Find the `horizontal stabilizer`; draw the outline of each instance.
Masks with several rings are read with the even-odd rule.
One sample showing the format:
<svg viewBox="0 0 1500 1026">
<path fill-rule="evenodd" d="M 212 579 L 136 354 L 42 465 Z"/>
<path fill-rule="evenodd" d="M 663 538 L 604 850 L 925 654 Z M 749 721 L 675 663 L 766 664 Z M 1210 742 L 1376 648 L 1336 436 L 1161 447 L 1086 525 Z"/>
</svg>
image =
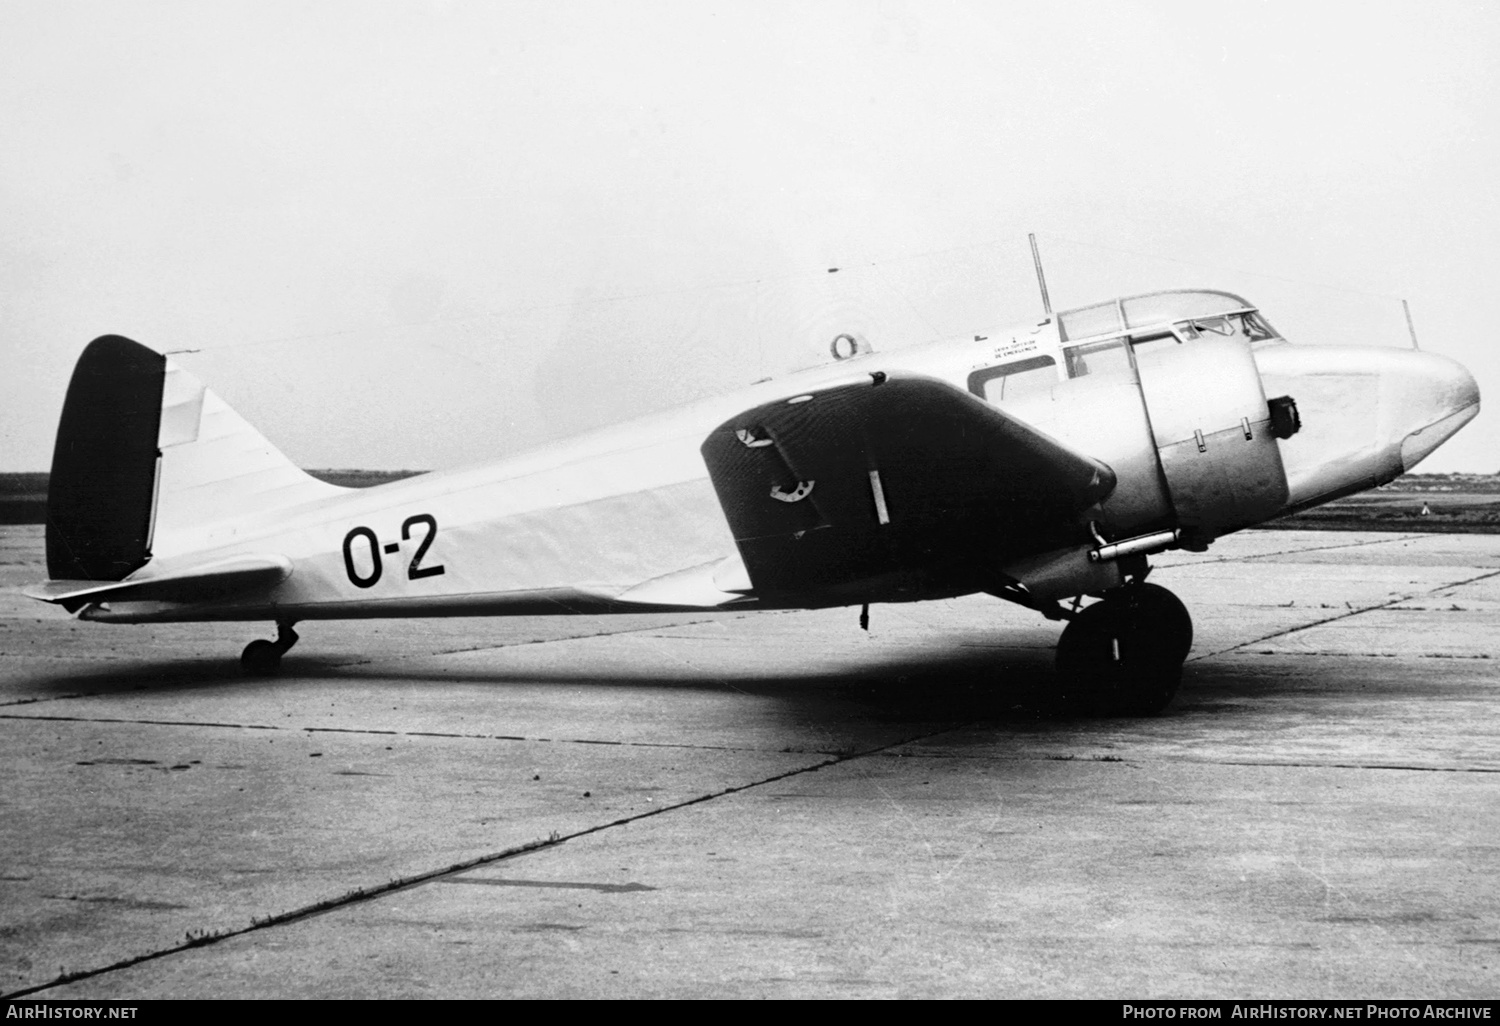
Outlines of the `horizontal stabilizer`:
<svg viewBox="0 0 1500 1026">
<path fill-rule="evenodd" d="M 235 557 L 146 578 L 105 583 L 63 580 L 51 580 L 24 592 L 29 597 L 64 606 L 70 613 L 89 603 L 151 601 L 182 603 L 204 602 L 275 585 L 289 577 L 293 568 L 291 560 L 282 555 L 267 554 Z"/>
</svg>

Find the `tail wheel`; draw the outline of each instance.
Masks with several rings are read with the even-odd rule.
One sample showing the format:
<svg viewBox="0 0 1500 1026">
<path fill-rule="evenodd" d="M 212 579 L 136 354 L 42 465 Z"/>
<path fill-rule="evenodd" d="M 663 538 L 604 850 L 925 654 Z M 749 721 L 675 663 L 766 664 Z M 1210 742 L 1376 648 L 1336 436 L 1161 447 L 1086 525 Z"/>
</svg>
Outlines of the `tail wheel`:
<svg viewBox="0 0 1500 1026">
<path fill-rule="evenodd" d="M 1173 699 L 1181 680 L 1182 666 L 1192 641 L 1191 620 L 1181 602 L 1165 588 L 1138 584 L 1085 609 L 1068 624 L 1057 645 L 1057 668 L 1067 695 L 1106 712 L 1128 715 L 1152 715 L 1161 711 Z"/>
<path fill-rule="evenodd" d="M 246 673 L 253 676 L 272 676 L 278 671 L 282 653 L 281 649 L 274 641 L 259 639 L 248 644 L 241 654 L 241 665 Z"/>
<path fill-rule="evenodd" d="M 293 647 L 299 639 L 292 622 L 278 622 L 278 638 L 274 641 L 262 639 L 250 642 L 241 654 L 241 666 L 248 675 L 257 676 L 270 676 L 278 672 L 282 655 Z"/>
</svg>

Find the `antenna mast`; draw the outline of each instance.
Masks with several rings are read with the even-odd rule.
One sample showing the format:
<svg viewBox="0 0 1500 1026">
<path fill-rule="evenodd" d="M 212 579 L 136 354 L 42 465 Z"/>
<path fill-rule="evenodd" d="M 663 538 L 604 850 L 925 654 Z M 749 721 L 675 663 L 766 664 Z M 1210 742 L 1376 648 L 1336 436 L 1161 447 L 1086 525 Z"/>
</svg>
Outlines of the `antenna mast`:
<svg viewBox="0 0 1500 1026">
<path fill-rule="evenodd" d="M 1049 319 L 1052 315 L 1052 308 L 1037 244 L 1035 234 L 1029 232 L 1028 236 L 1045 313 Z"/>
<path fill-rule="evenodd" d="M 1420 350 L 1412 318 L 1407 301 L 1402 298 L 1402 304 L 1405 315 L 1407 325 L 1412 342 L 1413 350 Z"/>
</svg>

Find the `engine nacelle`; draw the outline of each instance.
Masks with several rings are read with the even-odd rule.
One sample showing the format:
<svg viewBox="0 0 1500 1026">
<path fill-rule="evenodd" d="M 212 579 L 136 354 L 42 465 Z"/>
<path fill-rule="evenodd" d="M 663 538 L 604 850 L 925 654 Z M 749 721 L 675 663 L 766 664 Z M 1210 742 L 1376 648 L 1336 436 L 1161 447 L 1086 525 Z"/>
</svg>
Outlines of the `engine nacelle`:
<svg viewBox="0 0 1500 1026">
<path fill-rule="evenodd" d="M 1157 453 L 1175 513 L 1175 524 L 1189 542 L 1202 542 L 1273 517 L 1287 505 L 1288 485 L 1270 408 L 1249 343 L 1242 339 L 1202 340 L 1137 354 L 1138 376 L 1152 428 Z"/>
</svg>

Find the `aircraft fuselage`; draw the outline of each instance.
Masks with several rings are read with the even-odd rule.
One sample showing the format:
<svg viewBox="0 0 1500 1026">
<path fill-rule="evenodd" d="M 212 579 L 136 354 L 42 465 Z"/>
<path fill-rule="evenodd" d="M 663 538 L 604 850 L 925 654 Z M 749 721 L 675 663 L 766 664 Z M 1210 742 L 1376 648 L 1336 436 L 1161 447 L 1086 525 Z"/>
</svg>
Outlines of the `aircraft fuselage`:
<svg viewBox="0 0 1500 1026">
<path fill-rule="evenodd" d="M 287 486 L 276 501 L 215 508 L 209 484 L 182 490 L 207 497 L 192 516 L 158 511 L 148 561 L 132 581 L 270 553 L 291 568 L 270 590 L 203 601 L 113 601 L 85 606 L 83 618 L 103 621 L 305 619 L 429 615 L 498 615 L 895 601 L 991 589 L 987 581 L 1010 582 L 1038 603 L 1112 588 L 1120 579 L 1098 552 L 1104 544 L 1144 539 L 1137 548 L 1203 547 L 1222 534 L 1390 480 L 1406 471 L 1478 412 L 1478 388 L 1463 367 L 1438 355 L 1381 348 L 1290 344 L 1280 339 L 1244 300 L 1222 293 L 1158 293 L 1071 312 L 1020 328 L 852 357 L 502 460 L 357 490 Z M 969 394 L 1114 471 L 1113 489 L 1069 524 L 1072 540 L 1015 556 L 981 574 L 808 586 L 794 601 L 766 594 L 747 571 L 701 451 L 710 432 L 743 411 L 888 374 L 937 379 Z M 183 407 L 201 420 L 181 436 L 196 444 L 208 425 L 205 400 L 188 385 Z M 904 511 L 886 506 L 874 471 L 872 516 L 889 523 Z M 162 483 L 178 459 L 164 419 Z M 778 501 L 798 502 L 789 480 Z"/>
</svg>

